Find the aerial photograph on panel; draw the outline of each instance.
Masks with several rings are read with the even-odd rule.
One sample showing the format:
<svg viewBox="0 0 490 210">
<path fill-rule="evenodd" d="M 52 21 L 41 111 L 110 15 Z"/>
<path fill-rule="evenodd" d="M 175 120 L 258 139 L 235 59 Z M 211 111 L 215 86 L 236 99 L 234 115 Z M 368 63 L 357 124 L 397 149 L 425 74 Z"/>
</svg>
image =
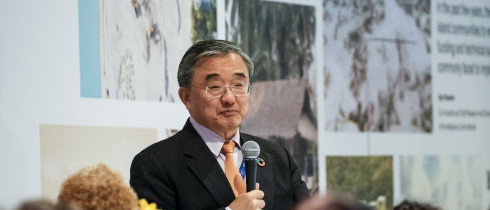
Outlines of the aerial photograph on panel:
<svg viewBox="0 0 490 210">
<path fill-rule="evenodd" d="M 431 46 L 431 31 L 430 0 L 412 1 L 394 0 L 390 1 L 376 0 L 357 1 L 353 0 L 348 1 L 324 0 L 323 5 L 323 18 L 324 22 L 323 39 L 324 64 L 323 68 L 325 93 L 323 97 L 325 114 L 325 131 L 334 132 L 393 132 L 416 133 L 431 133 L 433 129 L 432 108 Z"/>
</svg>

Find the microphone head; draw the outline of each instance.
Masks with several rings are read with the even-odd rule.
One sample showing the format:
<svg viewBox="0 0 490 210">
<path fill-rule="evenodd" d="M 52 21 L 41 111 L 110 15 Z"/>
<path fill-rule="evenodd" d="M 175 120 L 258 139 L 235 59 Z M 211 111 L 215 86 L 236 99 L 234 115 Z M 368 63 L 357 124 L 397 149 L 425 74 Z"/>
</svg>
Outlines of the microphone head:
<svg viewBox="0 0 490 210">
<path fill-rule="evenodd" d="M 242 151 L 244 158 L 249 158 L 254 159 L 258 157 L 260 153 L 260 148 L 258 144 L 254 141 L 246 141 L 242 146 Z"/>
</svg>

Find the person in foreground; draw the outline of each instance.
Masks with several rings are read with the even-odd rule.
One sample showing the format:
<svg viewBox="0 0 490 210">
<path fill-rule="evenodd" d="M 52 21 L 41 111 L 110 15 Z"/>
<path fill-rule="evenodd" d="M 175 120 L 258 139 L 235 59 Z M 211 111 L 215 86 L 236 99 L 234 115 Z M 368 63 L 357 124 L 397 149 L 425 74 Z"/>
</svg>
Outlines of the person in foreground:
<svg viewBox="0 0 490 210">
<path fill-rule="evenodd" d="M 427 203 L 420 203 L 416 201 L 403 200 L 402 202 L 395 206 L 394 206 L 393 210 L 441 210 L 441 208 L 432 205 Z"/>
<path fill-rule="evenodd" d="M 120 172 L 104 164 L 100 163 L 96 165 L 84 167 L 66 179 L 62 184 L 58 197 L 58 203 L 74 203 L 86 210 L 98 210 L 102 209 L 107 210 L 139 210 L 138 201 L 136 194 L 125 182 Z"/>
<path fill-rule="evenodd" d="M 299 204 L 292 209 L 297 210 L 373 210 L 376 208 L 372 208 L 362 203 L 347 195 L 340 193 L 335 192 L 331 194 L 330 190 L 325 196 L 315 195 Z"/>
<path fill-rule="evenodd" d="M 178 70 L 179 94 L 181 100 L 191 115 L 182 130 L 169 138 L 149 146 L 134 157 L 130 172 L 130 183 L 140 199 L 144 198 L 150 202 L 155 202 L 160 209 L 276 209 L 288 209 L 295 204 L 308 197 L 308 190 L 292 157 L 284 147 L 239 131 L 239 127 L 247 113 L 249 103 L 250 79 L 253 72 L 253 63 L 249 56 L 231 42 L 219 40 L 196 42 L 183 56 Z M 259 155 L 261 162 L 257 169 L 257 185 L 255 190 L 246 192 L 243 176 L 240 172 L 243 168 L 241 146 L 245 141 L 254 141 L 259 144 L 261 151 Z"/>
</svg>

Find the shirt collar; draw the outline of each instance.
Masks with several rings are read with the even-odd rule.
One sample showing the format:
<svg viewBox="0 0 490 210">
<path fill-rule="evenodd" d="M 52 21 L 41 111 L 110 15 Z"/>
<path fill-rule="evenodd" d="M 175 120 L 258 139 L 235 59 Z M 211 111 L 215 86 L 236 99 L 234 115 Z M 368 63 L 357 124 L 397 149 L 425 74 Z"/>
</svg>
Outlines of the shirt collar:
<svg viewBox="0 0 490 210">
<path fill-rule="evenodd" d="M 216 157 L 218 157 L 221 151 L 223 145 L 225 141 L 225 139 L 213 131 L 207 128 L 200 124 L 191 117 L 190 116 L 190 121 L 193 126 L 198 133 L 204 141 L 210 150 L 215 156 Z M 240 140 L 239 130 L 237 127 L 237 130 L 235 134 L 230 140 L 234 141 L 238 149 L 241 149 Z"/>
</svg>

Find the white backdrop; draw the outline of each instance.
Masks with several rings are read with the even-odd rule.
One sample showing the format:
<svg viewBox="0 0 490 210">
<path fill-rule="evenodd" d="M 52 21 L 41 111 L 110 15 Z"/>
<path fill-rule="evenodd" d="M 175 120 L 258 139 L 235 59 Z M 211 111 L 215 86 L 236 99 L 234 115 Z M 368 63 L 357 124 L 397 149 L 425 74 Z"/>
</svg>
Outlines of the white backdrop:
<svg viewBox="0 0 490 210">
<path fill-rule="evenodd" d="M 141 128 L 158 128 L 159 137 L 166 135 L 165 128 L 181 129 L 188 115 L 185 107 L 178 103 L 173 104 L 137 101 L 105 100 L 84 98 L 80 98 L 80 83 L 78 35 L 78 1 L 19 1 L 11 2 L 3 1 L 5 10 L 1 15 L 0 22 L 0 169 L 0 206 L 9 209 L 15 207 L 21 200 L 41 197 L 40 139 L 39 128 L 41 124 L 66 125 L 80 125 Z"/>
<path fill-rule="evenodd" d="M 40 124 L 146 128 L 157 128 L 159 138 L 166 136 L 166 129 L 180 129 L 189 115 L 181 103 L 167 103 L 81 98 L 80 93 L 79 32 L 78 27 L 78 0 L 50 0 L 46 1 L 24 0 L 22 1 L 2 1 L 2 11 L 0 15 L 0 208 L 10 209 L 16 206 L 21 200 L 41 197 L 40 134 Z M 490 76 L 462 80 L 457 77 L 444 75 L 438 76 L 436 72 L 438 60 L 452 60 L 450 56 L 433 53 L 432 58 L 433 131 L 429 134 L 380 133 L 337 133 L 324 131 L 325 125 L 321 119 L 324 113 L 322 109 L 318 109 L 318 117 L 320 192 L 326 193 L 326 177 L 325 157 L 329 155 L 350 156 L 383 155 L 393 156 L 393 175 L 395 204 L 400 200 L 400 157 L 432 155 L 441 156 L 474 156 L 480 169 L 483 196 L 482 203 L 483 209 L 487 208 L 490 203 L 486 172 L 490 170 L 490 118 L 452 118 L 456 122 L 470 121 L 477 124 L 477 131 L 441 131 L 438 127 L 440 120 L 438 113 L 440 108 L 453 108 L 490 109 Z M 438 94 L 449 92 L 457 96 L 454 103 L 447 104 L 438 100 Z M 317 17 L 317 43 L 322 43 L 323 19 Z M 435 23 L 438 17 L 433 14 L 432 29 L 434 34 L 432 40 L 432 48 L 435 52 L 437 35 Z M 318 97 L 318 107 L 323 107 L 323 87 L 317 87 Z M 315 6 L 321 12 L 322 1 L 310 0 L 302 3 Z M 490 43 L 488 38 L 474 39 L 475 43 Z M 323 74 L 320 70 L 317 84 L 323 84 Z M 318 44 L 318 57 L 322 58 L 322 45 Z M 436 14 L 434 5 L 439 1 L 432 1 L 432 13 Z M 486 1 L 474 1 L 474 5 L 483 5 Z M 318 66 L 323 66 L 323 59 L 316 61 Z M 217 36 L 225 36 L 219 28 Z M 480 21 L 488 25 L 489 19 Z M 488 65 L 489 56 L 477 59 L 486 59 Z M 218 0 L 218 5 L 224 3 Z"/>
</svg>

